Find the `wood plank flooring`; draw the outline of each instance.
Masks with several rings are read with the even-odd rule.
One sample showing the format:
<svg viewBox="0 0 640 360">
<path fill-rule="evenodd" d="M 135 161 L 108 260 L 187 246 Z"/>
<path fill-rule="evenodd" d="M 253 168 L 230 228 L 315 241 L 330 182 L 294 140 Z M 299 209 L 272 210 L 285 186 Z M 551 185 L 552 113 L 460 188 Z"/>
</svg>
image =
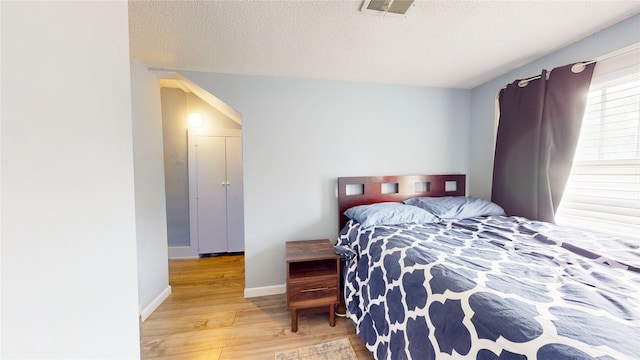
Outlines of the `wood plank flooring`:
<svg viewBox="0 0 640 360">
<path fill-rule="evenodd" d="M 374 359 L 356 333 L 351 320 L 337 317 L 335 327 L 329 327 L 328 313 L 299 316 L 298 333 L 292 333 L 290 313 L 286 308 L 285 294 L 244 299 L 244 255 L 233 255 L 187 260 L 169 260 L 169 277 L 172 293 L 141 326 L 141 359 L 203 359 L 212 360 L 235 359 L 273 359 L 275 352 L 307 346 L 348 337 L 360 360 Z"/>
</svg>

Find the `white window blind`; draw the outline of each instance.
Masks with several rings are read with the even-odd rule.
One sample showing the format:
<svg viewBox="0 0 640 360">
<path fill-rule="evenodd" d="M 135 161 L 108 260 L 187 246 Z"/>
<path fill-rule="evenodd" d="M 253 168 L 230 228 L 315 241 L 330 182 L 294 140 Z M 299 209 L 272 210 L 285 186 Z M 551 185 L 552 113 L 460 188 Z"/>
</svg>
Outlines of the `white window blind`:
<svg viewBox="0 0 640 360">
<path fill-rule="evenodd" d="M 594 75 L 589 92 L 585 114 L 570 176 L 555 219 L 558 224 L 640 240 L 640 66 L 640 57 L 636 57 L 636 65 L 598 76 Z"/>
</svg>

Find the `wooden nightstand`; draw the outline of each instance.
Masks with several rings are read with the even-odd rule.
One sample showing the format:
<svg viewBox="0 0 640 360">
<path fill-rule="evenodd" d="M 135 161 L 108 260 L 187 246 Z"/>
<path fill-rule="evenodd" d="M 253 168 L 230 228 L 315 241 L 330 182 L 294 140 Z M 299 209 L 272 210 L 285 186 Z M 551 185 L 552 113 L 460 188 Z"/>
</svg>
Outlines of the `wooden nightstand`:
<svg viewBox="0 0 640 360">
<path fill-rule="evenodd" d="M 330 315 L 330 326 L 335 326 L 335 308 L 339 300 L 339 255 L 335 253 L 332 243 L 327 239 L 315 240 L 293 241 L 286 243 L 287 281 L 287 308 L 291 310 L 292 318 L 292 332 L 297 332 L 298 324 L 298 314 L 300 309 L 315 309 L 327 306 Z M 319 309 L 326 311 L 327 309 Z"/>
</svg>

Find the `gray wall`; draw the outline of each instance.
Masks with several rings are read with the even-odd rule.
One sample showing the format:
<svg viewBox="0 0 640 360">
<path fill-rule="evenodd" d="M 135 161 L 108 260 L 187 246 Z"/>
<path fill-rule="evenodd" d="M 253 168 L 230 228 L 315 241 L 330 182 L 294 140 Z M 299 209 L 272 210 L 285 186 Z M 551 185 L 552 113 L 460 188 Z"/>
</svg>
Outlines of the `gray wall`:
<svg viewBox="0 0 640 360">
<path fill-rule="evenodd" d="M 186 113 L 184 92 L 178 89 L 171 89 L 163 88 L 161 92 L 163 137 L 166 199 L 168 242 L 169 246 L 189 246 L 189 212 L 188 189 L 187 146 Z"/>
<path fill-rule="evenodd" d="M 537 74 L 542 67 L 551 68 L 575 61 L 589 59 L 624 46 L 638 39 L 638 15 L 628 20 L 472 90 L 441 89 L 373 84 L 217 74 L 197 72 L 182 72 L 186 77 L 242 113 L 245 186 L 246 287 L 257 288 L 284 283 L 284 241 L 323 237 L 334 239 L 338 232 L 335 178 L 339 176 L 432 173 L 467 173 L 469 195 L 490 198 L 494 134 L 494 99 L 498 90 L 515 79 Z"/>
<path fill-rule="evenodd" d="M 495 108 L 494 104 L 496 96 L 500 89 L 517 79 L 523 79 L 540 74 L 543 68 L 548 70 L 571 63 L 593 59 L 599 56 L 612 52 L 629 45 L 640 42 L 640 15 L 636 15 L 628 19 L 542 58 L 508 73 L 473 89 L 471 93 L 472 106 L 471 111 L 470 133 L 474 135 L 470 139 L 469 164 L 469 191 L 471 195 L 490 199 L 491 191 L 495 133 Z"/>
<path fill-rule="evenodd" d="M 187 118 L 190 113 L 197 112 L 203 115 L 207 126 L 226 129 L 241 129 L 239 125 L 192 93 L 188 93 L 176 88 L 161 88 L 162 108 L 162 125 L 164 144 L 164 157 L 168 242 L 169 246 L 189 246 L 190 242 L 189 215 L 189 194 L 187 146 Z"/>
<path fill-rule="evenodd" d="M 136 221 L 138 270 L 138 296 L 143 321 L 171 292 L 168 281 L 167 225 L 165 203 L 164 168 L 162 153 L 163 144 L 159 82 L 157 77 L 138 61 L 134 61 L 131 67 L 134 169 L 135 181 Z"/>
<path fill-rule="evenodd" d="M 283 284 L 285 279 L 284 264 L 284 243 L 289 240 L 323 238 L 335 239 L 339 230 L 335 179 L 339 176 L 438 173 L 467 173 L 470 94 L 469 90 L 458 90 L 343 82 L 185 72 L 183 75 L 235 109 L 242 113 L 245 190 L 245 241 L 246 287 L 250 289 Z"/>
</svg>

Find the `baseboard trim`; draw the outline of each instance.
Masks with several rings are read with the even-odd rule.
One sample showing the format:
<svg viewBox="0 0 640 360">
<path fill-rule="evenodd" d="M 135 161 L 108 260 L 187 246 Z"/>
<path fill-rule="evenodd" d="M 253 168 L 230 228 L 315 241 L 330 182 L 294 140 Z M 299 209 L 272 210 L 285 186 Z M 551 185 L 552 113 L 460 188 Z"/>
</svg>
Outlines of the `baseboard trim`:
<svg viewBox="0 0 640 360">
<path fill-rule="evenodd" d="M 171 293 L 171 286 L 169 285 L 146 307 L 140 312 L 141 321 L 144 322 L 161 304 Z"/>
<path fill-rule="evenodd" d="M 199 255 L 196 247 L 184 246 L 168 246 L 168 255 L 169 259 L 189 259 L 198 258 Z"/>
<path fill-rule="evenodd" d="M 267 286 L 263 287 L 245 288 L 244 293 L 244 298 L 248 298 L 271 295 L 282 294 L 286 292 L 286 284 L 281 284 L 279 285 Z"/>
<path fill-rule="evenodd" d="M 169 256 L 168 259 L 171 260 L 189 260 L 198 259 L 201 257 L 197 256 Z"/>
</svg>

